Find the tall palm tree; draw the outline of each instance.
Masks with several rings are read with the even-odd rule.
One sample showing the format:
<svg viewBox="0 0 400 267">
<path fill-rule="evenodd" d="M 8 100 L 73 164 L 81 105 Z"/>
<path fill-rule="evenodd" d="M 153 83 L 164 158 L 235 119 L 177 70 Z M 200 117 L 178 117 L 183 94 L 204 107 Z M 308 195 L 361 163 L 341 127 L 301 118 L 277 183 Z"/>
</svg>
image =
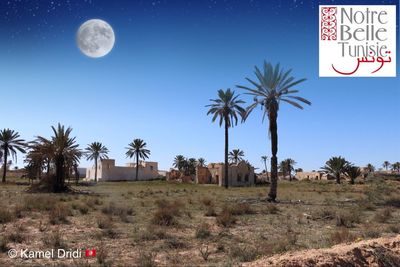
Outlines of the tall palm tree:
<svg viewBox="0 0 400 267">
<path fill-rule="evenodd" d="M 333 157 L 329 159 L 321 169 L 326 173 L 331 175 L 335 177 L 336 181 L 337 184 L 341 184 L 340 183 L 341 174 L 346 175 L 347 170 L 350 168 L 351 164 L 344 158 L 340 156 L 338 157 Z"/>
<path fill-rule="evenodd" d="M 174 157 L 173 167 L 177 168 L 180 171 L 182 171 L 184 167 L 185 163 L 185 157 L 182 155 L 178 155 Z"/>
<path fill-rule="evenodd" d="M 262 156 L 261 155 L 261 160 L 264 164 L 266 177 L 268 181 L 269 179 L 267 164 L 268 156 L 264 156 L 266 155 Z"/>
<path fill-rule="evenodd" d="M 95 164 L 95 182 L 97 182 L 97 175 L 98 159 L 102 160 L 103 159 L 107 159 L 108 157 L 108 155 L 107 155 L 109 151 L 106 146 L 99 142 L 93 142 L 87 146 L 85 150 L 86 158 L 89 160 L 94 160 Z"/>
<path fill-rule="evenodd" d="M 149 158 L 150 152 L 150 150 L 146 149 L 146 142 L 143 141 L 145 140 L 139 139 L 135 139 L 130 143 L 126 149 L 128 149 L 127 153 L 126 151 L 126 156 L 130 158 L 135 157 L 136 161 L 136 181 L 138 180 L 139 162 L 140 159 L 144 160 Z"/>
<path fill-rule="evenodd" d="M 388 169 L 391 165 L 389 161 L 384 161 L 382 166 L 384 167 L 387 172 Z"/>
<path fill-rule="evenodd" d="M 244 155 L 244 151 L 243 151 L 239 149 L 234 149 L 230 152 L 229 153 L 229 160 L 233 163 L 237 164 L 239 162 L 243 160 Z"/>
<path fill-rule="evenodd" d="M 199 158 L 197 161 L 197 165 L 201 167 L 205 167 L 206 160 L 203 158 Z"/>
<path fill-rule="evenodd" d="M 257 82 L 247 78 L 245 79 L 252 84 L 252 88 L 245 86 L 238 85 L 237 87 L 246 90 L 249 94 L 254 96 L 254 103 L 247 108 L 246 119 L 253 109 L 260 105 L 263 110 L 263 119 L 268 115 L 269 125 L 269 132 L 271 140 L 271 149 L 272 153 L 271 162 L 271 184 L 270 191 L 268 195 L 268 200 L 274 202 L 277 196 L 278 163 L 277 155 L 278 149 L 278 143 L 277 120 L 280 102 L 283 101 L 292 105 L 300 109 L 303 109 L 302 105 L 298 103 L 300 102 L 311 106 L 311 102 L 301 97 L 292 95 L 299 92 L 298 90 L 290 89 L 307 79 L 303 79 L 295 80 L 295 77 L 290 76 L 291 70 L 285 71 L 281 69 L 278 63 L 274 68 L 270 63 L 264 62 L 263 71 L 262 71 L 257 67 L 255 67 L 255 74 L 257 78 Z"/>
<path fill-rule="evenodd" d="M 8 156 L 12 156 L 12 158 L 16 160 L 17 158 L 17 151 L 21 152 L 22 153 L 26 153 L 25 149 L 26 143 L 25 145 L 25 140 L 21 139 L 19 133 L 13 130 L 8 129 L 4 129 L 0 131 L 0 149 L 2 153 L 3 157 L 3 173 L 2 182 L 4 183 L 6 182 L 7 162 Z"/>
<path fill-rule="evenodd" d="M 212 121 L 213 123 L 218 117 L 220 128 L 224 122 L 225 134 L 225 157 L 224 172 L 225 188 L 228 188 L 228 167 L 229 135 L 229 128 L 237 125 L 238 119 L 238 115 L 243 119 L 245 115 L 245 109 L 240 105 L 246 103 L 243 101 L 238 99 L 239 94 L 235 96 L 235 92 L 228 89 L 225 91 L 221 89 L 218 92 L 218 99 L 209 99 L 212 103 L 206 106 L 211 108 L 207 111 L 207 115 L 213 114 Z"/>
<path fill-rule="evenodd" d="M 346 171 L 346 175 L 350 178 L 350 184 L 354 184 L 355 183 L 355 179 L 361 175 L 361 171 L 359 167 L 354 166 L 350 166 Z"/>
<path fill-rule="evenodd" d="M 72 127 L 65 128 L 65 126 L 58 123 L 57 127 L 52 126 L 53 136 L 49 139 L 39 136 L 37 138 L 35 142 L 40 146 L 43 146 L 43 149 L 38 148 L 39 154 L 41 150 L 43 154 L 46 153 L 46 157 L 48 157 L 50 162 L 54 163 L 55 171 L 55 178 L 52 182 L 52 192 L 56 193 L 63 192 L 68 188 L 65 185 L 65 180 L 67 176 L 69 169 L 70 165 L 77 163 L 82 155 L 79 146 L 76 142 L 76 137 L 71 137 Z"/>
</svg>

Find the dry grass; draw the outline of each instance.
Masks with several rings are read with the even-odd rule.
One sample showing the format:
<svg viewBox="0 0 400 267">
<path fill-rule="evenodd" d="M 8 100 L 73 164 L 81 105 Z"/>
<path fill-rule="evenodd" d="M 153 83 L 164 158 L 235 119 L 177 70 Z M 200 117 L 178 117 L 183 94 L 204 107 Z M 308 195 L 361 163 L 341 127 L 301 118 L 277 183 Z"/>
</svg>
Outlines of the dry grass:
<svg viewBox="0 0 400 267">
<path fill-rule="evenodd" d="M 359 239 L 391 235 L 400 233 L 400 211 L 397 207 L 400 193 L 400 182 L 387 180 L 375 180 L 351 186 L 345 184 L 339 185 L 324 181 L 296 182 L 279 182 L 278 195 L 280 203 L 272 204 L 264 201 L 268 188 L 264 187 L 232 188 L 228 190 L 220 187 L 162 182 L 118 182 L 99 183 L 95 186 L 78 186 L 78 190 L 92 191 L 91 195 L 67 194 L 26 194 L 24 185 L 6 184 L 2 188 L 0 215 L 0 251 L 6 252 L 9 248 L 26 247 L 34 249 L 43 249 L 56 247 L 97 249 L 97 257 L 73 264 L 80 266 L 200 266 L 239 266 L 240 262 L 251 261 L 260 256 L 307 248 L 318 248 Z M 29 263 L 21 259 L 10 260 L 5 253 L 0 253 L 0 266 L 22 266 L 40 265 L 40 260 Z M 56 259 L 53 265 L 71 264 Z"/>
</svg>

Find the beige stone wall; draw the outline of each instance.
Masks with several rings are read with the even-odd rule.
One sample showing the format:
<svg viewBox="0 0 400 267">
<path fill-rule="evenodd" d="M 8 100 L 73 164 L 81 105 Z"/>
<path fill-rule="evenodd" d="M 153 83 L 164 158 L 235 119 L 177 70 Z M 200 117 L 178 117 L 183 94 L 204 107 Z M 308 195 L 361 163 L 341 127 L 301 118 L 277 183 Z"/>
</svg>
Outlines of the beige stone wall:
<svg viewBox="0 0 400 267">
<path fill-rule="evenodd" d="M 234 165 L 230 165 L 228 169 L 228 182 L 229 186 L 250 186 L 255 184 L 254 168 L 249 166 L 243 161 Z M 198 181 L 207 181 L 207 183 L 215 183 L 220 186 L 224 186 L 224 163 L 210 163 L 206 168 L 211 176 L 212 177 L 204 177 L 204 173 L 203 169 L 198 177 L 197 175 L 196 183 Z"/>
<path fill-rule="evenodd" d="M 299 180 L 303 180 L 307 179 L 314 180 L 322 180 L 323 176 L 323 173 L 317 172 L 298 172 L 295 174 L 295 178 Z"/>
<path fill-rule="evenodd" d="M 127 166 L 115 166 L 115 159 L 106 159 L 99 162 L 98 165 L 97 176 L 98 180 L 108 181 L 135 180 L 136 178 L 136 164 L 132 163 L 127 164 Z M 158 178 L 158 162 L 140 162 L 139 167 L 138 176 L 138 180 L 152 180 Z M 86 180 L 94 180 L 95 176 L 95 167 L 93 166 L 87 169 L 86 176 Z"/>
</svg>

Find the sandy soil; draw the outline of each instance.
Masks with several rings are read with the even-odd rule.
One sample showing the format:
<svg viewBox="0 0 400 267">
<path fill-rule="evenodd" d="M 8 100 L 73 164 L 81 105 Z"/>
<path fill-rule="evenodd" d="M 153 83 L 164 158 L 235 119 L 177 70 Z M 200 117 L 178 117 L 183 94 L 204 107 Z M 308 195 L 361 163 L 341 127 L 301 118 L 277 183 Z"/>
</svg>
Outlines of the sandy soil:
<svg viewBox="0 0 400 267">
<path fill-rule="evenodd" d="M 348 266 L 364 266 L 395 267 L 400 266 L 400 234 L 395 237 L 388 237 L 369 240 L 348 244 L 340 244 L 327 249 L 313 249 L 287 253 L 270 257 L 266 257 L 250 263 L 243 264 L 243 266 L 282 266 L 289 267 L 322 266 L 326 267 L 335 266 L 347 267 Z"/>
</svg>

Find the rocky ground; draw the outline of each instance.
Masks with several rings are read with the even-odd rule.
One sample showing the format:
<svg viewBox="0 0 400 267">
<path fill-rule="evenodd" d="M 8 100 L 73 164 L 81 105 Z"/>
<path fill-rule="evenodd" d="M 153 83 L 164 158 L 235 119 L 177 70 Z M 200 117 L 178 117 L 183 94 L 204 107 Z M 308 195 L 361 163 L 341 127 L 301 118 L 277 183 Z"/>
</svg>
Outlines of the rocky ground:
<svg viewBox="0 0 400 267">
<path fill-rule="evenodd" d="M 387 238 L 380 238 L 347 244 L 340 244 L 327 249 L 316 249 L 291 252 L 270 257 L 266 257 L 250 263 L 243 264 L 243 266 L 279 266 L 292 267 L 325 266 L 323 267 L 338 266 L 344 267 L 351 266 L 364 266 L 395 267 L 400 266 L 400 234 L 395 237 Z"/>
</svg>

